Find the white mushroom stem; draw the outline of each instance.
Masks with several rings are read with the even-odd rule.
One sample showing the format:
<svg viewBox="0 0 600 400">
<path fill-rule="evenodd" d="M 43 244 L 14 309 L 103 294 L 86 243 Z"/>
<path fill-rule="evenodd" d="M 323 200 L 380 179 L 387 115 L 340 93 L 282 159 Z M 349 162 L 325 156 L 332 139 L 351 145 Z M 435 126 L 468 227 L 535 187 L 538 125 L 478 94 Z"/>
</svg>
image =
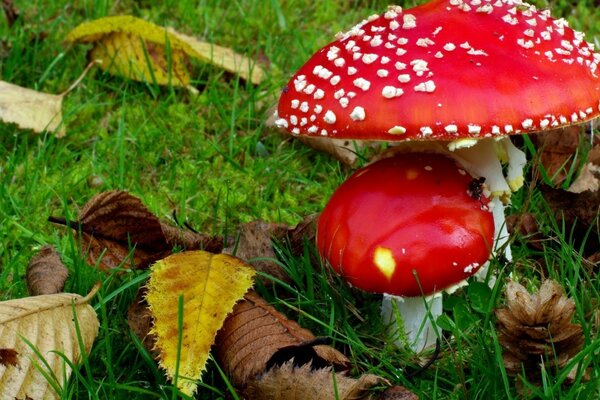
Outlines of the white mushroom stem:
<svg viewBox="0 0 600 400">
<path fill-rule="evenodd" d="M 418 353 L 435 345 L 438 336 L 437 327 L 435 323 L 436 319 L 442 314 L 442 293 L 438 293 L 431 296 L 425 297 L 403 297 L 384 294 L 382 305 L 382 314 L 384 318 L 390 325 L 391 329 L 390 333 L 395 343 L 398 347 L 409 347 L 414 351 Z"/>
<path fill-rule="evenodd" d="M 452 142 L 447 146 L 439 142 L 413 142 L 400 145 L 396 151 L 412 152 L 416 151 L 441 153 L 450 156 L 463 166 L 468 173 L 475 177 L 485 177 L 485 183 L 491 197 L 490 210 L 493 214 L 496 236 L 495 241 L 492 245 L 492 256 L 502 252 L 507 260 L 512 260 L 511 250 L 508 244 L 509 235 L 505 221 L 504 210 L 512 192 L 517 190 L 524 184 L 523 169 L 526 163 L 526 155 L 513 145 L 508 136 L 497 139 L 492 138 L 476 140 L 466 139 Z M 382 314 L 385 322 L 393 326 L 391 333 L 397 346 L 402 347 L 410 346 L 415 352 L 420 352 L 435 344 L 436 336 L 434 322 L 442 313 L 442 293 L 431 298 L 400 298 L 396 296 L 384 295 Z M 485 263 L 474 276 L 483 281 L 487 277 L 489 263 Z M 492 285 L 496 282 L 493 276 L 488 283 Z M 506 175 L 504 175 L 503 164 L 507 164 Z"/>
</svg>

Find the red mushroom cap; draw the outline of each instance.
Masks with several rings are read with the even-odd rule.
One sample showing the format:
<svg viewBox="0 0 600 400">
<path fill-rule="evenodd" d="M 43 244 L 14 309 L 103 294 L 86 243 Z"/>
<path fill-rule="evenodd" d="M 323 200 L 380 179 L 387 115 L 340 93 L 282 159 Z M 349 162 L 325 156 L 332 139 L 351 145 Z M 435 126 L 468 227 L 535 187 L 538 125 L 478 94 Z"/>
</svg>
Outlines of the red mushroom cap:
<svg viewBox="0 0 600 400">
<path fill-rule="evenodd" d="M 539 11 L 533 6 L 518 1 L 504 0 L 435 0 L 405 11 L 398 6 L 392 6 L 381 16 L 371 16 L 316 53 L 296 74 L 284 89 L 279 102 L 276 124 L 296 134 L 323 135 L 332 137 L 371 140 L 441 139 L 448 140 L 469 137 L 480 137 L 537 131 L 589 120 L 599 115 L 600 85 L 597 68 L 600 61 L 600 54 L 594 52 L 594 46 L 584 40 L 584 34 L 570 29 L 564 19 L 552 19 L 548 11 Z"/>
<path fill-rule="evenodd" d="M 337 189 L 319 217 L 317 235 L 317 247 L 319 252 L 339 274 L 346 278 L 349 283 L 366 291 L 406 296 L 426 295 L 442 290 L 467 278 L 490 258 L 494 235 L 493 215 L 487 208 L 488 200 L 478 189 L 477 182 L 450 158 L 436 154 L 413 153 L 399 155 L 378 161 L 357 171 Z"/>
</svg>

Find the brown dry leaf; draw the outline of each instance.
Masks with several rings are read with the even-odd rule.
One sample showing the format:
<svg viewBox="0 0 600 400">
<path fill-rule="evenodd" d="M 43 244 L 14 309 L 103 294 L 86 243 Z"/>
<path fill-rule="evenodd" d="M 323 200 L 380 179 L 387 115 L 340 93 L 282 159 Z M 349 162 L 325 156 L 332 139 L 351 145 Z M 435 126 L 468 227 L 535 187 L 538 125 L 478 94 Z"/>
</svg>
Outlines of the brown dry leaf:
<svg viewBox="0 0 600 400">
<path fill-rule="evenodd" d="M 1 5 L 4 12 L 6 18 L 7 24 L 9 28 L 13 26 L 16 20 L 19 17 L 20 13 L 15 7 L 12 0 L 2 0 L 2 1 Z"/>
<path fill-rule="evenodd" d="M 101 67 L 111 73 L 131 79 L 164 85 L 171 83 L 178 86 L 189 86 L 190 78 L 186 57 L 193 57 L 217 66 L 255 84 L 260 83 L 264 78 L 266 72 L 252 60 L 235 52 L 231 49 L 200 41 L 192 37 L 180 33 L 172 29 L 161 27 L 136 17 L 124 15 L 101 18 L 80 24 L 67 35 L 67 42 L 94 43 L 89 58 L 102 60 Z"/>
<path fill-rule="evenodd" d="M 541 243 L 544 239 L 544 235 L 540 231 L 537 220 L 535 215 L 531 213 L 525 213 L 521 214 L 517 214 L 506 216 L 506 223 L 509 234 L 519 233 L 524 238 L 529 246 L 540 251 L 543 247 Z"/>
<path fill-rule="evenodd" d="M 303 346 L 314 342 L 316 338 L 310 331 L 300 326 L 297 322 L 290 320 L 254 292 L 248 292 L 243 301 L 237 304 L 218 334 L 216 341 L 216 357 L 236 387 L 243 388 L 250 380 L 266 370 L 274 355 L 282 349 L 286 349 L 287 360 L 276 360 L 281 363 L 307 352 L 308 348 Z M 346 366 L 349 360 L 335 349 L 330 348 L 328 359 L 322 360 L 330 365 Z M 302 351 L 294 352 L 294 347 Z M 326 354 L 321 350 L 319 356 Z"/>
<path fill-rule="evenodd" d="M 190 251 L 171 255 L 153 265 L 148 285 L 146 297 L 154 322 L 151 333 L 155 335 L 160 364 L 168 376 L 182 392 L 191 396 L 195 392 L 197 385 L 196 381 L 204 370 L 211 346 L 226 317 L 232 310 L 236 302 L 240 300 L 252 285 L 255 272 L 249 265 L 237 258 L 223 254 L 214 254 L 203 251 Z M 181 312 L 181 330 L 177 327 Z"/>
<path fill-rule="evenodd" d="M 81 229 L 81 248 L 88 256 L 88 262 L 92 265 L 98 265 L 100 269 L 107 270 L 119 267 L 129 267 L 129 263 L 124 263 L 133 252 L 132 264 L 133 268 L 146 268 L 149 264 L 170 254 L 173 246 L 179 246 L 189 250 L 202 249 L 219 252 L 222 248 L 222 239 L 191 232 L 186 232 L 163 223 L 144 206 L 140 199 L 124 191 L 110 191 L 100 193 L 89 200 L 81 212 L 77 221 L 67 222 L 59 218 L 50 218 L 52 222 L 65 224 L 76 230 Z"/>
<path fill-rule="evenodd" d="M 379 398 L 379 400 L 419 400 L 418 396 L 407 389 L 401 386 L 394 386 L 387 389 L 383 392 Z"/>
<path fill-rule="evenodd" d="M 68 270 L 62 262 L 59 255 L 52 246 L 44 246 L 29 263 L 26 272 L 26 278 L 29 295 L 34 295 L 53 294 L 62 292 L 66 280 L 68 276 Z"/>
<path fill-rule="evenodd" d="M 29 129 L 39 133 L 47 131 L 54 132 L 56 137 L 61 137 L 65 136 L 65 128 L 62 122 L 62 107 L 63 95 L 55 95 L 39 92 L 8 83 L 0 80 L 0 120 L 9 123 L 16 123 L 20 128 Z"/>
<path fill-rule="evenodd" d="M 288 281 L 289 277 L 275 261 L 276 257 L 272 242 L 273 238 L 283 239 L 288 228 L 283 224 L 270 223 L 259 220 L 248 223 L 242 225 L 238 232 L 238 238 L 232 246 L 223 249 L 224 253 L 234 255 L 251 263 L 254 268 L 258 271 L 269 275 L 279 280 Z"/>
<path fill-rule="evenodd" d="M 368 374 L 355 379 L 347 376 L 345 372 L 334 372 L 331 368 L 313 369 L 307 364 L 300 366 L 296 366 L 290 361 L 279 367 L 273 368 L 250 382 L 244 392 L 247 398 L 255 400 L 353 400 L 368 398 L 370 390 L 378 386 L 388 386 L 387 381 L 380 377 Z"/>
<path fill-rule="evenodd" d="M 134 300 L 127 309 L 127 323 L 132 331 L 140 340 L 147 351 L 152 354 L 154 358 L 158 358 L 158 353 L 155 348 L 156 336 L 151 332 L 152 322 L 152 315 L 148 307 L 148 304 L 146 300 L 147 288 L 142 286 L 138 291 Z"/>
<path fill-rule="evenodd" d="M 586 251 L 596 252 L 600 243 L 600 233 L 597 228 L 600 215 L 600 191 L 585 191 L 581 193 L 573 193 L 560 189 L 554 189 L 542 184 L 540 190 L 543 196 L 553 213 L 556 219 L 573 231 L 573 238 L 581 241 L 585 240 Z M 587 233 L 591 226 L 591 233 Z"/>
<path fill-rule="evenodd" d="M 77 364 L 82 356 L 82 352 L 88 354 L 97 335 L 99 324 L 95 311 L 88 303 L 94 292 L 84 298 L 76 294 L 65 293 L 36 296 L 0 302 L 0 359 L 0 399 L 58 399 L 59 395 L 48 382 L 47 375 L 56 380 L 56 384 L 60 386 L 71 373 L 71 363 Z M 78 336 L 82 338 L 83 348 L 80 347 Z M 77 329 L 74 322 L 75 316 L 77 321 Z M 44 360 L 39 359 L 40 354 Z"/>
<path fill-rule="evenodd" d="M 291 246 L 292 254 L 302 254 L 304 243 L 314 243 L 316 237 L 317 225 L 319 214 L 312 214 L 307 216 L 293 228 L 288 229 L 287 235 Z"/>
<path fill-rule="evenodd" d="M 540 157 L 540 163 L 546 171 L 549 177 L 551 177 L 554 184 L 558 186 L 565 180 L 572 161 L 580 143 L 582 128 L 578 125 L 569 127 L 546 131 L 531 136 L 538 149 Z"/>
</svg>

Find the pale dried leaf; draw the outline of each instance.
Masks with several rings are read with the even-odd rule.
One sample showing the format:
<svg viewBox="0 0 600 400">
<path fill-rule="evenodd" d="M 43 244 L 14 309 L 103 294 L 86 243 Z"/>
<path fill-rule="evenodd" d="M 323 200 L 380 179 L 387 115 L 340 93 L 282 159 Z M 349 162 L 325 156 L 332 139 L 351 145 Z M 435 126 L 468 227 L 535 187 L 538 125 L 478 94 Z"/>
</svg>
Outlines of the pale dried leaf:
<svg viewBox="0 0 600 400">
<path fill-rule="evenodd" d="M 583 167 L 579 174 L 577 178 L 569 187 L 566 191 L 573 193 L 581 193 L 587 191 L 594 192 L 600 190 L 600 179 L 597 177 L 600 177 L 600 167 L 594 164 L 590 163 L 586 163 Z"/>
<path fill-rule="evenodd" d="M 256 380 L 252 380 L 244 392 L 248 398 L 255 400 L 349 400 L 366 399 L 371 389 L 378 386 L 386 386 L 390 384 L 382 378 L 374 375 L 363 375 L 357 379 L 352 378 L 341 372 L 336 373 L 330 368 L 312 370 L 310 365 L 304 365 L 296 368 L 291 360 L 280 367 L 273 368 L 260 376 Z"/>
<path fill-rule="evenodd" d="M 70 375 L 71 369 L 62 357 L 76 364 L 82 357 L 81 352 L 89 353 L 98 331 L 99 324 L 95 311 L 88 303 L 88 299 L 75 294 L 60 293 L 60 294 L 44 295 L 0 302 L 0 349 L 11 349 L 16 358 L 13 363 L 0 363 L 0 399 L 58 399 L 59 395 L 54 391 L 38 368 L 57 377 L 59 386 L 63 384 L 63 374 Z M 74 319 L 75 315 L 83 344 L 83 349 L 79 346 Z M 28 340 L 44 359 L 51 370 L 38 357 L 32 348 L 25 341 Z"/>
<path fill-rule="evenodd" d="M 282 349 L 288 349 L 287 356 L 295 356 L 293 350 L 296 346 L 303 353 L 310 351 L 310 345 L 316 338 L 310 331 L 300 326 L 297 322 L 290 320 L 254 292 L 250 292 L 245 296 L 245 300 L 236 305 L 232 313 L 225 322 L 216 339 L 216 355 L 221 365 L 228 374 L 233 384 L 238 387 L 244 387 L 250 379 L 265 371 L 273 356 Z M 314 351 L 316 356 L 321 356 L 327 364 L 347 365 L 347 358 L 331 347 L 327 352 L 321 348 Z M 303 346 L 308 343 L 308 348 Z"/>
<path fill-rule="evenodd" d="M 164 368 L 169 378 L 176 381 L 178 386 L 183 393 L 191 395 L 195 392 L 197 385 L 196 381 L 205 368 L 211 346 L 226 317 L 248 289 L 252 286 L 255 272 L 250 266 L 241 260 L 231 256 L 222 254 L 213 254 L 203 251 L 190 251 L 172 255 L 154 264 L 147 287 L 148 291 L 146 297 L 154 322 L 151 332 L 156 336 L 156 347 L 159 353 L 161 367 Z M 178 326 L 180 300 L 182 304 L 182 324 L 180 333 Z"/>
<path fill-rule="evenodd" d="M 63 96 L 44 93 L 21 87 L 4 81 L 0 81 L 0 120 L 9 123 L 14 123 L 24 129 L 31 129 L 36 132 L 40 133 L 45 131 L 54 132 L 55 136 L 62 137 L 65 135 L 65 129 L 62 123 L 62 106 Z"/>
<path fill-rule="evenodd" d="M 66 280 L 68 276 L 68 270 L 62 262 L 59 255 L 52 246 L 44 246 L 29 263 L 26 272 L 26 278 L 28 290 L 30 295 L 34 295 L 53 294 L 62 292 Z"/>
</svg>

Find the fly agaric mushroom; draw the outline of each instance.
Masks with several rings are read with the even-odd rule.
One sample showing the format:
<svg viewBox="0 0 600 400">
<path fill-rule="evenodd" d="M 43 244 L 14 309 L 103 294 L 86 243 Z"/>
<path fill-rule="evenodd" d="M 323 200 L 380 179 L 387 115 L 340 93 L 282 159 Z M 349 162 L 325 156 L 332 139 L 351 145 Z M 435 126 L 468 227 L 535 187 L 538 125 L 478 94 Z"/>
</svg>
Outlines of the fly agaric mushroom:
<svg viewBox="0 0 600 400">
<path fill-rule="evenodd" d="M 523 183 L 522 169 L 526 162 L 525 155 L 510 142 L 508 135 L 536 132 L 591 120 L 600 114 L 600 81 L 597 72 L 600 56 L 584 38 L 584 34 L 570 29 L 565 19 L 553 19 L 547 10 L 539 11 L 534 6 L 511 0 L 435 0 L 407 10 L 391 5 L 383 15 L 374 15 L 361 22 L 313 55 L 291 79 L 280 97 L 275 123 L 279 127 L 288 129 L 292 134 L 363 140 L 448 142 L 447 148 L 436 144 L 430 146 L 433 151 L 448 153 L 477 175 L 484 176 L 494 198 L 498 234 L 508 237 L 503 221 L 503 204 L 497 199 L 507 197 Z M 499 159 L 509 163 L 506 180 Z"/>
<path fill-rule="evenodd" d="M 291 79 L 280 98 L 274 124 L 296 135 L 310 135 L 342 139 L 379 140 L 399 143 L 412 149 L 446 154 L 458 161 L 472 176 L 483 177 L 491 193 L 496 235 L 495 249 L 503 249 L 510 260 L 510 248 L 505 246 L 508 236 L 504 220 L 504 201 L 523 184 L 523 168 L 526 162 L 525 154 L 511 143 L 507 136 L 557 128 L 590 120 L 600 115 L 600 80 L 597 73 L 600 55 L 594 52 L 594 45 L 584 40 L 584 34 L 571 29 L 565 20 L 551 18 L 550 12 L 519 1 L 507 0 L 435 0 L 407 10 L 391 5 L 383 15 L 374 15 L 361 22 L 313 55 Z M 501 161 L 508 164 L 505 178 Z"/>
<path fill-rule="evenodd" d="M 494 221 L 488 208 L 489 200 L 470 176 L 453 160 L 444 156 L 429 154 L 398 154 L 393 157 L 380 160 L 357 171 L 336 190 L 319 217 L 316 242 L 318 250 L 331 266 L 351 284 L 366 291 L 396 296 L 397 306 L 403 318 L 407 342 L 417 351 L 434 343 L 437 338 L 429 321 L 442 314 L 438 293 L 464 280 L 475 273 L 490 257 L 494 236 Z M 420 312 L 402 313 L 407 307 Z M 428 302 L 420 296 L 432 296 Z M 424 301 L 431 303 L 426 308 Z"/>
</svg>

